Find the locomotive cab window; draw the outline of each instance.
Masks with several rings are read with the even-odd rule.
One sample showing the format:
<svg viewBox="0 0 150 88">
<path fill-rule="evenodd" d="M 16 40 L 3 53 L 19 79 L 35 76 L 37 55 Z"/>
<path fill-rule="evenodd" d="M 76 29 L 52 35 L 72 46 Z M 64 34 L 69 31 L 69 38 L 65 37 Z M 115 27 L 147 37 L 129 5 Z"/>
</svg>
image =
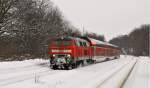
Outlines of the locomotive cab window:
<svg viewBox="0 0 150 88">
<path fill-rule="evenodd" d="M 86 42 L 83 42 L 84 46 L 87 47 L 90 45 Z"/>
<path fill-rule="evenodd" d="M 77 41 L 75 42 L 76 46 L 80 46 L 80 43 Z"/>
<path fill-rule="evenodd" d="M 86 42 L 82 42 L 82 44 L 85 48 L 86 46 Z"/>
<path fill-rule="evenodd" d="M 73 44 L 71 40 L 57 40 L 53 42 L 54 45 L 59 46 L 71 46 Z"/>
<path fill-rule="evenodd" d="M 83 46 L 83 43 L 81 41 L 79 42 L 80 46 Z"/>
</svg>

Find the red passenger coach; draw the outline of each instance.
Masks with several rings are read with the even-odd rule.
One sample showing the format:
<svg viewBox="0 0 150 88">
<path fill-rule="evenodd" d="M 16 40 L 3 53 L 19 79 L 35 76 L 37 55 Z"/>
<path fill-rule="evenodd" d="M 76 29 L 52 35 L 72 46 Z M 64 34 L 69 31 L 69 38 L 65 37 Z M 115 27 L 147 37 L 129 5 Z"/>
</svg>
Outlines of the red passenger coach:
<svg viewBox="0 0 150 88">
<path fill-rule="evenodd" d="M 74 37 L 66 37 L 62 38 L 59 38 L 53 41 L 52 42 L 49 48 L 50 62 L 50 67 L 54 69 L 71 69 L 83 64 L 88 63 L 90 64 L 96 62 L 94 61 L 99 61 L 113 59 L 119 58 L 120 52 L 120 48 L 114 45 L 104 42 L 90 38 L 86 37 L 82 37 L 78 38 Z"/>
<path fill-rule="evenodd" d="M 86 37 L 81 37 L 83 38 L 89 42 L 90 44 L 92 55 L 91 53 L 93 60 L 96 60 L 97 62 L 100 61 L 112 59 L 116 59 L 120 57 L 121 49 L 117 46 L 114 45 L 107 42 L 105 42 L 94 39 Z"/>
</svg>

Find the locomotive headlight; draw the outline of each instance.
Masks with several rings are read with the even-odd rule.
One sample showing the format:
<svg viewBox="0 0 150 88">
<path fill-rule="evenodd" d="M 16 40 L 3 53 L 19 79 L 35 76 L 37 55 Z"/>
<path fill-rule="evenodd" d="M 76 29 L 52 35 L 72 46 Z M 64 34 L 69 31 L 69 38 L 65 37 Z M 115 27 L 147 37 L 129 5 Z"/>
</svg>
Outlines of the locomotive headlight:
<svg viewBox="0 0 150 88">
<path fill-rule="evenodd" d="M 57 55 L 53 54 L 53 58 L 54 57 Z"/>
<path fill-rule="evenodd" d="M 69 58 L 72 56 L 69 54 L 66 56 Z"/>
</svg>

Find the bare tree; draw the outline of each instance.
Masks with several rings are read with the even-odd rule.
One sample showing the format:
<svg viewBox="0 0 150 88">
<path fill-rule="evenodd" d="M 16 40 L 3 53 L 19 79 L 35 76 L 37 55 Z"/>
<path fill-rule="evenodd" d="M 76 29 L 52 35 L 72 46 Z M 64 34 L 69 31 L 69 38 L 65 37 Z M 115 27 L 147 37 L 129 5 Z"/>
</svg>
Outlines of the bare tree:
<svg viewBox="0 0 150 88">
<path fill-rule="evenodd" d="M 11 18 L 13 8 L 14 4 L 19 0 L 0 0 L 0 35 L 5 32 L 4 27 L 7 25 Z"/>
</svg>

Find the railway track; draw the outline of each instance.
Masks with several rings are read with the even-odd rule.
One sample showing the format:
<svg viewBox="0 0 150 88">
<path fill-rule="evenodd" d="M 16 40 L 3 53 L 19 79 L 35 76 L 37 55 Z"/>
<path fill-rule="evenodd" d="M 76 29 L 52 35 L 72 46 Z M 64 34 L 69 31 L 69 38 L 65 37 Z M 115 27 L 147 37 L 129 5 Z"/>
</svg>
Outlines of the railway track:
<svg viewBox="0 0 150 88">
<path fill-rule="evenodd" d="M 150 79 L 150 68 L 149 70 L 150 66 L 150 63 L 149 65 L 150 61 L 150 60 L 146 59 L 140 59 L 140 57 L 137 63 L 131 73 L 128 77 L 129 78 L 125 80 L 127 81 L 123 84 L 122 88 L 149 88 L 150 86 L 149 87 L 150 81 L 149 82 Z"/>
<path fill-rule="evenodd" d="M 126 81 L 130 75 L 133 70 L 133 69 L 137 63 L 138 61 L 137 59 L 136 61 L 130 62 L 122 66 L 111 74 L 108 75 L 110 76 L 108 76 L 103 80 L 99 81 L 99 82 L 95 88 L 123 88 L 124 85 Z"/>
</svg>

